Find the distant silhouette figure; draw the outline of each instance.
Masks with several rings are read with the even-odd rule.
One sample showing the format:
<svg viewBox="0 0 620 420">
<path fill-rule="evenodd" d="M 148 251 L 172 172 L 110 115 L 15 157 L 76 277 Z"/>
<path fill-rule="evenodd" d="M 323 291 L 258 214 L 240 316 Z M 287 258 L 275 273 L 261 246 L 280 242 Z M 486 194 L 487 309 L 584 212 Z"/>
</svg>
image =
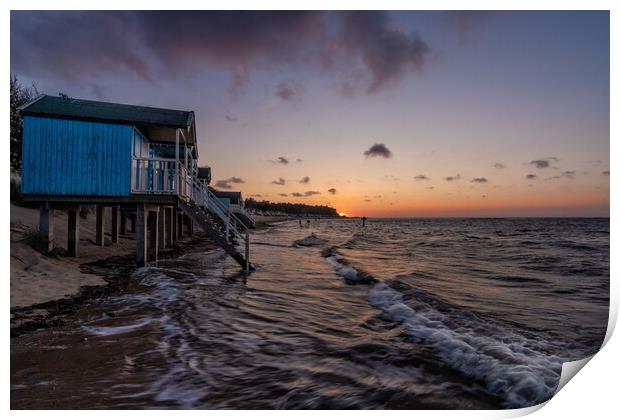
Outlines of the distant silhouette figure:
<svg viewBox="0 0 620 420">
<path fill-rule="evenodd" d="M 306 220 L 308 221 L 306 222 L 308 229 L 310 226 L 310 222 L 311 224 L 310 220 Z"/>
<path fill-rule="evenodd" d="M 303 228 L 302 221 L 303 220 L 299 219 L 299 227 L 302 228 Z"/>
<path fill-rule="evenodd" d="M 362 218 L 362 227 L 365 227 L 366 225 L 366 221 L 367 219 L 364 215 Z"/>
</svg>

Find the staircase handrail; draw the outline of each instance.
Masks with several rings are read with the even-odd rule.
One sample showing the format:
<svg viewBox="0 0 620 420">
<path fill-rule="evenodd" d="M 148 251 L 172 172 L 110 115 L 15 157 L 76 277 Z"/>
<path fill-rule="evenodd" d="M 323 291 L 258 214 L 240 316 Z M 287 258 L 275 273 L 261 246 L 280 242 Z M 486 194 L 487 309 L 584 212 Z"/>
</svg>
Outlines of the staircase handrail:
<svg viewBox="0 0 620 420">
<path fill-rule="evenodd" d="M 192 192 L 186 197 L 182 197 L 194 202 L 200 203 L 205 202 L 207 208 L 215 213 L 226 225 L 228 230 L 231 226 L 234 235 L 240 237 L 244 242 L 246 239 L 242 233 L 249 232 L 249 228 L 233 213 L 213 194 L 204 181 L 195 176 L 190 175 L 191 173 L 183 164 L 179 162 L 179 166 L 187 171 L 188 175 L 184 181 L 190 183 L 188 190 Z"/>
</svg>

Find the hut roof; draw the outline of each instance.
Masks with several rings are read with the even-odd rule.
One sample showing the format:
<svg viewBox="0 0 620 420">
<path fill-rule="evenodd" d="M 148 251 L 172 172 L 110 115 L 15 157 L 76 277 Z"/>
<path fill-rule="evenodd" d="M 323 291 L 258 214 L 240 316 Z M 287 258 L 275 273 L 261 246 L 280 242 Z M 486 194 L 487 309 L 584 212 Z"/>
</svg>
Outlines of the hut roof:
<svg viewBox="0 0 620 420">
<path fill-rule="evenodd" d="M 43 95 L 35 100 L 25 105 L 21 109 L 23 115 L 28 115 L 99 121 L 106 122 L 127 123 L 137 125 L 155 125 L 182 128 L 187 127 L 193 123 L 194 116 L 193 111 L 184 111 L 114 103 L 86 100 L 55 96 Z"/>
<path fill-rule="evenodd" d="M 227 198 L 231 200 L 231 203 L 236 204 L 240 204 L 242 200 L 242 197 L 241 192 L 235 191 L 219 191 L 211 188 L 211 190 L 216 197 L 221 198 Z"/>
</svg>

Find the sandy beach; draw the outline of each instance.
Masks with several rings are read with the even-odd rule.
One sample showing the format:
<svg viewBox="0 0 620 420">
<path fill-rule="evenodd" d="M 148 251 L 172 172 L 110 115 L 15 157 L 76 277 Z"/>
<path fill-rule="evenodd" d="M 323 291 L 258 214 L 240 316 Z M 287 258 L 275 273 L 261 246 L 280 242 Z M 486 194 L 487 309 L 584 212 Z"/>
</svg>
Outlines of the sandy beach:
<svg viewBox="0 0 620 420">
<path fill-rule="evenodd" d="M 11 304 L 11 308 L 28 306 L 59 299 L 78 293 L 81 287 L 102 285 L 106 282 L 99 276 L 86 273 L 80 268 L 82 264 L 115 256 L 130 254 L 133 250 L 134 242 L 130 236 L 121 237 L 118 244 L 112 246 L 108 236 L 105 247 L 95 245 L 95 229 L 94 214 L 89 214 L 86 219 L 80 219 L 81 240 L 79 245 L 80 255 L 76 258 L 44 256 L 25 243 L 28 235 L 38 229 L 39 217 L 39 210 L 35 208 L 19 207 L 11 204 Z M 55 239 L 55 247 L 66 247 L 67 227 L 67 217 L 65 212 L 57 211 L 54 219 Z"/>
<path fill-rule="evenodd" d="M 135 256 L 135 241 L 132 233 L 120 236 L 118 243 L 112 244 L 108 233 L 103 247 L 95 245 L 95 217 L 92 212 L 80 221 L 81 237 L 79 247 L 79 256 L 75 258 L 55 255 L 45 255 L 32 248 L 28 243 L 28 238 L 38 228 L 39 216 L 39 209 L 17 206 L 11 203 L 11 251 L 10 274 L 11 328 L 12 337 L 37 328 L 62 324 L 67 316 L 96 299 L 107 295 L 124 293 L 132 287 L 130 279 L 132 272 L 136 269 Z M 171 258 L 190 251 L 211 249 L 215 247 L 211 239 L 197 229 L 192 237 L 186 236 L 172 248 L 160 252 L 161 258 Z M 57 254 L 62 254 L 62 248 L 66 245 L 67 225 L 67 214 L 62 211 L 56 211 L 54 222 L 54 244 L 58 249 Z M 110 217 L 108 213 L 106 223 L 110 224 Z"/>
</svg>

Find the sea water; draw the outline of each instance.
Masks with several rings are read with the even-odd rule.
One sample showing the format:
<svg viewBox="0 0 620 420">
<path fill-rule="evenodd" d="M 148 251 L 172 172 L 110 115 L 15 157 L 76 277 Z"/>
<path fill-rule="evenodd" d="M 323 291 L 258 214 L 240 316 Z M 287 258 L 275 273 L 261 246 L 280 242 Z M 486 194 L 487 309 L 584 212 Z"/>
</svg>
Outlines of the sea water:
<svg viewBox="0 0 620 420">
<path fill-rule="evenodd" d="M 106 299 L 96 314 L 75 327 L 84 335 L 104 340 L 113 353 L 118 346 L 120 355 L 87 377 L 75 377 L 79 388 L 99 393 L 98 407 L 121 408 L 332 408 L 336 409 L 419 408 L 519 408 L 549 400 L 558 385 L 562 363 L 594 354 L 602 343 L 607 326 L 609 297 L 609 219 L 452 219 L 368 220 L 364 228 L 357 219 L 312 220 L 309 227 L 300 228 L 297 221 L 283 222 L 252 234 L 251 258 L 257 269 L 248 276 L 220 250 L 191 254 L 138 270 L 133 276 L 143 286 L 140 292 Z M 313 241 L 299 241 L 314 233 Z"/>
</svg>

